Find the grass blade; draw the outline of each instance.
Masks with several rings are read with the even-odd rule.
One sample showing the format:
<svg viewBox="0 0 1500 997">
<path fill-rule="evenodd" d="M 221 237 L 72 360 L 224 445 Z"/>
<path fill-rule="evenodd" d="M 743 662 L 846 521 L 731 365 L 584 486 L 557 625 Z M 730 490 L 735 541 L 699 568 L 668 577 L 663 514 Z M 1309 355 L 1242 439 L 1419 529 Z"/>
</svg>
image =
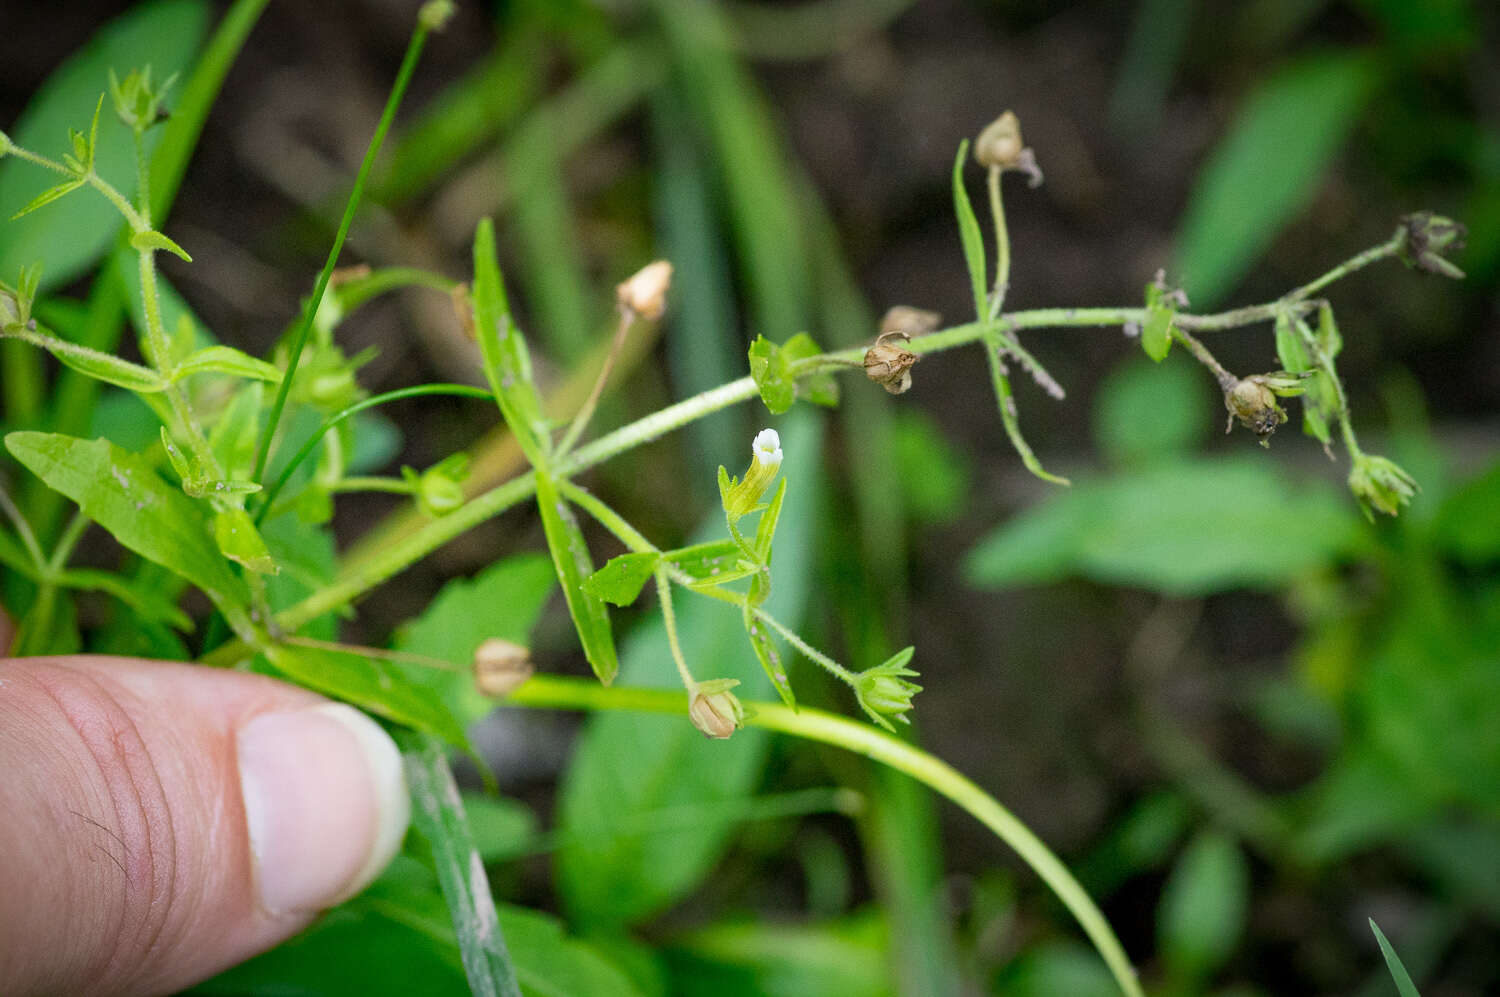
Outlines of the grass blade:
<svg viewBox="0 0 1500 997">
<path fill-rule="evenodd" d="M 1368 921 L 1401 997 L 1420 997 L 1420 994 L 1401 960 L 1377 924 L 1371 917 Z"/>
</svg>

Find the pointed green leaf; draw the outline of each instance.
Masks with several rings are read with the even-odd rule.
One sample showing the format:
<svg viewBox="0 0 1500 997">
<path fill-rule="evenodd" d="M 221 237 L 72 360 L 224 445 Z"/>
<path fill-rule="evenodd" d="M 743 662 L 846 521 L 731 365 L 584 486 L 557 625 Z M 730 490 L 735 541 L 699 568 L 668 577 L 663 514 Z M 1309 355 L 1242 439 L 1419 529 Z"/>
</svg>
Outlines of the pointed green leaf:
<svg viewBox="0 0 1500 997">
<path fill-rule="evenodd" d="M 1141 331 L 1141 343 L 1144 350 L 1151 359 L 1159 363 L 1168 355 L 1172 341 L 1172 324 L 1174 317 L 1174 310 L 1163 300 L 1165 296 L 1162 288 L 1153 283 L 1147 285 L 1146 292 L 1147 316 Z"/>
<path fill-rule="evenodd" d="M 221 609 L 241 607 L 249 601 L 248 591 L 220 554 L 203 519 L 202 507 L 162 480 L 149 462 L 102 439 L 89 441 L 61 435 L 37 432 L 13 432 L 5 437 L 6 446 L 15 457 L 52 488 L 78 503 L 84 513 L 108 530 L 123 546 L 177 573 L 204 591 Z"/>
<path fill-rule="evenodd" d="M 466 735 L 453 716 L 433 691 L 410 682 L 400 667 L 388 660 L 340 648 L 283 644 L 268 648 L 267 658 L 279 672 L 301 685 L 352 704 L 399 724 L 430 733 L 459 748 L 468 747 Z"/>
<path fill-rule="evenodd" d="M 222 553 L 248 570 L 263 575 L 275 575 L 280 570 L 248 513 L 242 508 L 232 507 L 216 513 L 213 524 L 215 541 Z"/>
<path fill-rule="evenodd" d="M 586 591 L 607 602 L 620 606 L 628 606 L 636 600 L 645 584 L 651 577 L 662 557 L 659 553 L 651 551 L 623 554 L 611 559 L 605 566 L 586 579 L 583 584 Z"/>
<path fill-rule="evenodd" d="M 220 345 L 198 350 L 181 361 L 171 373 L 171 379 L 174 383 L 194 374 L 207 373 L 226 374 L 259 381 L 279 383 L 282 377 L 282 371 L 273 365 L 231 347 Z"/>
<path fill-rule="evenodd" d="M 782 658 L 765 624 L 754 615 L 748 603 L 743 610 L 742 617 L 747 636 L 759 662 L 786 706 L 796 709 L 796 702 Z"/>
<path fill-rule="evenodd" d="M 787 479 L 783 476 L 775 493 L 767 507 L 762 513 L 757 526 L 757 532 L 754 547 L 757 556 L 763 564 L 769 565 L 771 556 L 773 538 L 780 515 L 787 487 Z"/>
<path fill-rule="evenodd" d="M 1005 340 L 996 328 L 987 329 L 982 341 L 989 365 L 993 387 L 996 394 L 1003 425 L 1012 444 L 1022 458 L 1024 466 L 1034 475 L 1044 480 L 1065 486 L 1070 484 L 1068 479 L 1045 471 L 1020 432 L 1017 410 L 1002 355 L 1005 348 Z"/>
<path fill-rule="evenodd" d="M 67 569 L 56 576 L 57 583 L 65 587 L 89 591 L 100 591 L 112 596 L 131 609 L 144 621 L 165 623 L 181 631 L 192 631 L 193 622 L 178 606 L 161 598 L 153 587 L 145 586 L 132 586 L 120 575 L 96 569 Z"/>
<path fill-rule="evenodd" d="M 756 573 L 760 569 L 745 558 L 743 551 L 734 540 L 724 540 L 694 545 L 665 553 L 662 558 L 695 579 L 694 590 L 700 590 L 742 579 Z"/>
<path fill-rule="evenodd" d="M 187 262 L 192 262 L 192 257 L 174 241 L 161 232 L 154 230 L 147 230 L 132 234 L 129 241 L 131 246 L 136 250 L 151 251 L 167 251 Z"/>
<path fill-rule="evenodd" d="M 12 221 L 19 219 L 60 198 L 83 186 L 84 180 L 71 180 L 58 184 L 43 191 L 10 217 Z"/>
<path fill-rule="evenodd" d="M 1421 997 L 1407 970 L 1398 955 L 1374 920 L 1370 918 L 1368 922 L 1371 929 L 1374 934 L 1400 997 Z"/>
<path fill-rule="evenodd" d="M 602 683 L 610 684 L 619 668 L 607 608 L 599 596 L 585 589 L 584 580 L 593 574 L 592 560 L 573 511 L 562 500 L 550 476 L 539 467 L 536 472 L 537 500 L 549 548 L 568 607 L 587 659 Z"/>
<path fill-rule="evenodd" d="M 963 169 L 967 159 L 969 143 L 966 138 L 960 145 L 953 168 L 952 181 L 953 200 L 966 262 L 969 271 L 977 318 L 982 321 L 988 317 L 989 301 L 987 286 L 985 251 L 982 233 L 964 183 Z"/>
<path fill-rule="evenodd" d="M 486 217 L 478 224 L 473 249 L 474 268 L 473 305 L 476 337 L 480 346 L 486 375 L 507 424 L 532 465 L 543 467 L 550 455 L 551 441 L 541 404 L 533 382 L 529 353 L 523 334 L 512 319 L 498 262 L 492 221 Z"/>
<path fill-rule="evenodd" d="M 795 381 L 795 396 L 825 407 L 836 407 L 839 400 L 839 390 L 836 378 L 829 372 L 798 376 Z M 809 334 L 802 332 L 794 335 L 781 346 L 782 353 L 790 366 L 800 362 L 821 355 L 824 351 Z"/>
<path fill-rule="evenodd" d="M 1283 368 L 1292 373 L 1300 373 L 1310 370 L 1312 366 L 1294 323 L 1292 316 L 1287 312 L 1281 312 L 1277 317 L 1275 323 L 1275 339 L 1278 358 Z"/>
<path fill-rule="evenodd" d="M 45 349 L 66 366 L 95 379 L 140 393 L 164 392 L 168 384 L 158 373 L 150 368 L 47 334 L 12 328 L 3 335 L 9 338 L 20 339 Z"/>
<path fill-rule="evenodd" d="M 1342 350 L 1343 340 L 1337 325 L 1331 305 L 1325 301 L 1320 305 L 1317 335 L 1317 341 L 1325 358 L 1332 362 Z"/>
<path fill-rule="evenodd" d="M 1189 979 L 1203 979 L 1222 966 L 1234 950 L 1244 930 L 1247 913 L 1250 874 L 1246 858 L 1235 840 L 1215 832 L 1205 832 L 1188 845 L 1164 886 L 1158 914 L 1158 929 L 1163 957 L 1173 972 Z"/>
</svg>

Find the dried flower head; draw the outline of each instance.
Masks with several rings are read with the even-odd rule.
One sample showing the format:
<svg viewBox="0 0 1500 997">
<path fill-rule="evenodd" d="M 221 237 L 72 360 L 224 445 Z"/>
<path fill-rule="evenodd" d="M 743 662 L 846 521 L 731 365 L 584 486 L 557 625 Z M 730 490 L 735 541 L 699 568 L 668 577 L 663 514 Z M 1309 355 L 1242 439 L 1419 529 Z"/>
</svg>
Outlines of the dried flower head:
<svg viewBox="0 0 1500 997">
<path fill-rule="evenodd" d="M 665 310 L 665 299 L 670 286 L 673 270 L 672 264 L 664 260 L 659 260 L 647 265 L 626 281 L 617 286 L 617 299 L 619 306 L 642 318 L 653 321 L 661 318 Z"/>
<path fill-rule="evenodd" d="M 1277 395 L 1268 384 L 1264 376 L 1256 375 L 1239 380 L 1225 395 L 1225 405 L 1230 414 L 1225 433 L 1230 431 L 1236 419 L 1258 436 L 1263 446 L 1268 446 L 1269 438 L 1280 424 L 1286 421 L 1287 415 L 1277 402 Z"/>
<path fill-rule="evenodd" d="M 473 670 L 476 686 L 482 694 L 495 697 L 505 697 L 530 678 L 534 672 L 527 648 L 501 638 L 490 638 L 481 643 L 475 651 L 473 661 Z"/>
<path fill-rule="evenodd" d="M 904 331 L 894 330 L 881 333 L 873 346 L 868 349 L 862 362 L 868 379 L 882 385 L 890 394 L 902 394 L 910 388 L 912 383 L 910 368 L 921 358 L 898 343 L 909 342 L 911 337 Z"/>
<path fill-rule="evenodd" d="M 1466 226 L 1426 210 L 1402 216 L 1400 221 L 1405 238 L 1399 254 L 1408 265 L 1425 272 L 1461 280 L 1465 275 L 1464 271 L 1445 258 L 1445 254 L 1465 248 Z"/>
</svg>

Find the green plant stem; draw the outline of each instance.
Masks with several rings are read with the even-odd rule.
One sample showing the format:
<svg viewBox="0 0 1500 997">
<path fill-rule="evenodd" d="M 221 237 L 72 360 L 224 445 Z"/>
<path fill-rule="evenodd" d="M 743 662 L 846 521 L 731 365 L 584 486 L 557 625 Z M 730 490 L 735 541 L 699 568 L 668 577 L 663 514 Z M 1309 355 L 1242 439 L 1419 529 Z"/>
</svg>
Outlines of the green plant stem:
<svg viewBox="0 0 1500 997">
<path fill-rule="evenodd" d="M 690 697 L 694 692 L 696 683 L 687 664 L 680 645 L 669 580 L 665 571 L 659 568 L 654 572 L 656 585 L 671 654 L 682 682 Z"/>
<path fill-rule="evenodd" d="M 63 572 L 76 545 L 93 520 L 79 508 L 61 533 L 54 547 L 52 555 L 46 566 L 47 573 L 54 577 Z"/>
<path fill-rule="evenodd" d="M 534 495 L 534 476 L 528 472 L 477 496 L 451 514 L 427 523 L 374 553 L 331 583 L 278 615 L 275 622 L 290 631 L 331 610 L 348 605 L 365 592 L 475 526 Z M 757 397 L 758 388 L 747 375 L 652 413 L 573 451 L 552 469 L 559 479 L 579 472 L 724 408 Z M 1146 320 L 1146 308 L 1038 308 L 1000 316 L 997 322 L 1009 329 L 1116 326 Z M 1215 330 L 1270 320 L 1284 304 L 1276 302 L 1205 316 L 1178 315 L 1176 321 L 1180 329 Z M 996 323 L 973 321 L 911 340 L 907 347 L 920 355 L 961 347 L 983 339 Z M 861 346 L 808 358 L 797 366 L 798 375 L 827 370 L 846 372 L 859 366 L 867 347 Z M 207 658 L 218 663 L 232 662 L 245 653 L 243 644 L 231 641 Z M 1303 308 L 1305 303 L 1293 303 L 1292 308 Z"/>
<path fill-rule="evenodd" d="M 589 423 L 629 331 L 636 317 L 635 312 L 627 308 L 621 308 L 614 338 L 589 395 L 576 414 L 572 422 L 555 451 L 556 458 L 565 457 Z"/>
<path fill-rule="evenodd" d="M 29 523 L 4 488 L 0 488 L 0 509 L 12 522 L 19 538 L 35 565 L 40 576 L 47 572 L 47 560 Z"/>
<path fill-rule="evenodd" d="M 416 493 L 413 484 L 400 478 L 369 476 L 356 476 L 341 479 L 330 487 L 329 491 L 338 493 L 361 492 L 375 492 L 410 495 Z"/>
<path fill-rule="evenodd" d="M 619 539 L 633 552 L 659 552 L 658 548 L 654 545 L 622 516 L 593 494 L 566 479 L 560 478 L 556 482 L 560 492 L 572 502 L 584 510 Z"/>
<path fill-rule="evenodd" d="M 1336 266 L 1321 276 L 1287 294 L 1282 300 L 1288 303 L 1303 301 L 1321 289 L 1368 265 L 1396 255 L 1404 244 L 1406 235 L 1404 227 L 1398 226 L 1390 238 L 1382 244 L 1369 248 Z"/>
<path fill-rule="evenodd" d="M 996 274 L 989 307 L 989 315 L 992 320 L 1000 314 L 1009 287 L 1011 262 L 1008 229 L 1005 217 L 1001 187 L 1002 169 L 998 166 L 990 166 L 987 181 L 992 219 L 996 240 Z"/>
<path fill-rule="evenodd" d="M 794 632 L 760 607 L 753 607 L 751 612 L 777 632 L 790 644 L 810 660 L 819 665 L 839 679 L 852 687 L 857 677 L 828 656 L 809 645 Z"/>
<path fill-rule="evenodd" d="M 445 395 L 477 398 L 489 400 L 494 396 L 487 390 L 462 384 L 428 384 L 409 388 L 399 389 L 366 398 L 347 407 L 328 419 L 309 437 L 287 465 L 272 486 L 264 492 L 264 498 L 255 518 L 256 526 L 264 521 L 278 496 L 302 462 L 308 458 L 326 433 L 361 411 L 404 398 Z"/>
<path fill-rule="evenodd" d="M 379 121 L 358 172 L 331 248 L 313 292 L 306 305 L 288 359 L 286 372 L 279 387 L 266 428 L 263 433 L 251 480 L 262 481 L 276 429 L 283 411 L 302 353 L 310 334 L 314 318 L 335 268 L 370 173 L 398 106 L 410 81 L 429 32 L 420 19 L 414 31 Z"/>
<path fill-rule="evenodd" d="M 1239 379 L 1224 368 L 1199 340 L 1184 329 L 1172 326 L 1172 335 L 1188 349 L 1199 362 L 1210 370 L 1222 390 L 1226 393 L 1233 391 Z"/>
<path fill-rule="evenodd" d="M 1143 994 L 1126 954 L 1099 909 L 1052 851 L 998 801 L 945 762 L 911 744 L 868 725 L 810 707 L 793 710 L 779 703 L 748 702 L 745 724 L 824 743 L 860 754 L 907 774 L 969 812 L 1005 842 L 1043 879 L 1078 921 L 1104 959 L 1123 993 L 1136 997 Z M 506 703 L 521 707 L 588 710 L 625 710 L 683 715 L 687 709 L 682 697 L 674 691 L 603 686 L 591 681 L 549 675 L 534 677 L 511 694 Z"/>
</svg>

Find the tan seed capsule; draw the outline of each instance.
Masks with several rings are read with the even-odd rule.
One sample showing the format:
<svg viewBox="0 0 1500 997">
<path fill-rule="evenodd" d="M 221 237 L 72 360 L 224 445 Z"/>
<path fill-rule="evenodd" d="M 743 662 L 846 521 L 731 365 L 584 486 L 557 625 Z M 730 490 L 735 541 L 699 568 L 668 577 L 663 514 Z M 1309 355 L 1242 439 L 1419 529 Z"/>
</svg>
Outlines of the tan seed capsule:
<svg viewBox="0 0 1500 997">
<path fill-rule="evenodd" d="M 902 347 L 897 341 L 906 342 L 911 338 L 905 333 L 898 331 L 883 332 L 865 354 L 863 364 L 867 377 L 872 381 L 882 385 L 890 394 L 902 394 L 910 388 L 912 381 L 910 368 L 920 359 L 918 355 Z"/>
<path fill-rule="evenodd" d="M 665 298 L 670 286 L 673 269 L 671 262 L 660 260 L 649 264 L 626 281 L 617 286 L 617 300 L 620 307 L 628 310 L 642 318 L 653 321 L 661 318 L 665 310 Z"/>
<path fill-rule="evenodd" d="M 1007 110 L 982 130 L 974 143 L 974 156 L 977 162 L 983 166 L 1004 169 L 1013 169 L 1019 165 L 1025 145 L 1022 137 L 1018 118 L 1013 111 Z"/>
<path fill-rule="evenodd" d="M 534 668 L 530 660 L 528 649 L 511 641 L 499 638 L 490 638 L 481 643 L 474 653 L 473 668 L 476 686 L 483 695 L 499 698 L 506 696 L 534 675 Z"/>
</svg>

